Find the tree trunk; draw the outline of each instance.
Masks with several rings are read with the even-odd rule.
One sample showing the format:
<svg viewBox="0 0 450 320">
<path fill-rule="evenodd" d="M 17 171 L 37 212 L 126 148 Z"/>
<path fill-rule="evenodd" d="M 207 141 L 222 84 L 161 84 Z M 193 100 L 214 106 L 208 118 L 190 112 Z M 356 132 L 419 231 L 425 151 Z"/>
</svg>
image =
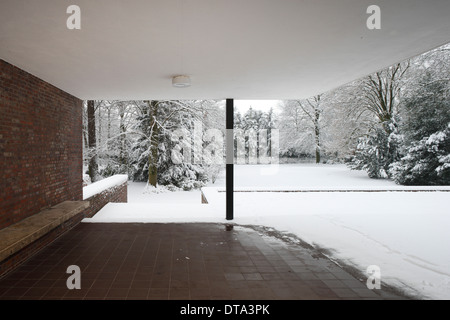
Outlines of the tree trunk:
<svg viewBox="0 0 450 320">
<path fill-rule="evenodd" d="M 320 114 L 321 112 L 319 107 L 320 99 L 320 95 L 315 98 L 316 102 L 314 112 L 314 121 L 315 141 L 315 152 L 316 164 L 320 163 L 321 158 L 320 149 L 320 124 L 319 122 L 320 118 Z"/>
<path fill-rule="evenodd" d="M 84 146 L 85 150 L 88 150 L 89 146 L 88 138 L 88 134 L 87 131 L 86 126 L 84 126 L 83 131 L 83 136 Z"/>
<path fill-rule="evenodd" d="M 97 113 L 97 118 L 99 119 L 98 124 L 98 146 L 101 146 L 102 144 L 102 116 L 100 104 L 98 104 L 96 109 Z"/>
<path fill-rule="evenodd" d="M 88 138 L 89 156 L 90 156 L 88 168 L 89 175 L 92 182 L 96 181 L 98 170 L 97 158 L 96 141 L 96 132 L 95 109 L 95 104 L 93 100 L 88 100 L 87 103 L 88 127 Z"/>
<path fill-rule="evenodd" d="M 315 156 L 317 165 L 319 163 L 320 163 L 321 158 L 320 149 L 320 134 L 319 129 L 317 126 L 315 129 Z"/>
<path fill-rule="evenodd" d="M 316 159 L 316 164 L 319 164 L 321 159 L 320 148 L 316 143 L 315 157 Z"/>
<path fill-rule="evenodd" d="M 111 106 L 109 106 L 108 109 L 108 116 L 107 133 L 107 138 L 108 142 L 110 141 L 111 137 Z"/>
<path fill-rule="evenodd" d="M 157 169 L 158 153 L 159 137 L 160 129 L 158 124 L 156 121 L 157 117 L 158 109 L 157 101 L 151 100 L 153 101 L 147 101 L 148 107 L 149 109 L 151 134 L 150 135 L 150 151 L 148 163 L 148 183 L 153 186 L 157 188 Z"/>
<path fill-rule="evenodd" d="M 119 161 L 121 166 L 123 166 L 127 164 L 127 157 L 125 147 L 125 134 L 126 130 L 124 121 L 125 113 L 124 106 L 120 104 L 119 109 L 119 115 L 120 119 L 119 130 L 120 135 L 119 136 L 119 149 L 120 147 L 119 154 Z"/>
</svg>

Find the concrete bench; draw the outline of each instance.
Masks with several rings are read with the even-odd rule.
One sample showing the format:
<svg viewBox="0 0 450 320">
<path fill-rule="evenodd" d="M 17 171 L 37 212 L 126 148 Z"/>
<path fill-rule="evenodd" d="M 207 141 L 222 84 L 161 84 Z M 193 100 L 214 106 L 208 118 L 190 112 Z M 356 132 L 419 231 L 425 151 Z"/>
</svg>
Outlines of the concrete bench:
<svg viewBox="0 0 450 320">
<path fill-rule="evenodd" d="M 89 207 L 89 201 L 66 201 L 42 211 L 21 221 L 0 230 L 0 262 L 11 256 L 59 226 L 73 217 L 82 212 Z"/>
</svg>

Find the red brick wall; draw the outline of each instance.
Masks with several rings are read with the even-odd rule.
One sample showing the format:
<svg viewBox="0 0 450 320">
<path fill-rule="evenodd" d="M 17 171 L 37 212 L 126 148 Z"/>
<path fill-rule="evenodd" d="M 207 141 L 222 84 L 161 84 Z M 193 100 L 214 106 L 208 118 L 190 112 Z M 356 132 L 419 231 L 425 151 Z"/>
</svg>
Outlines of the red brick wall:
<svg viewBox="0 0 450 320">
<path fill-rule="evenodd" d="M 82 200 L 82 101 L 75 97 L 16 67 L 0 59 L 0 221 L 0 229 L 8 226 L 51 206 L 66 200 Z"/>
</svg>

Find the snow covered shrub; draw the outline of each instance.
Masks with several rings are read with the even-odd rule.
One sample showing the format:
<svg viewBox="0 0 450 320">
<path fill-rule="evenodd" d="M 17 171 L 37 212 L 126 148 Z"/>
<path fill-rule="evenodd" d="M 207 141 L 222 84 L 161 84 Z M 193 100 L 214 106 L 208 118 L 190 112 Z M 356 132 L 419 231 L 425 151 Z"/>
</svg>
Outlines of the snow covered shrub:
<svg viewBox="0 0 450 320">
<path fill-rule="evenodd" d="M 280 152 L 280 157 L 287 158 L 299 158 L 303 156 L 308 156 L 306 155 L 301 153 L 296 150 L 296 148 L 291 147 L 289 148 L 283 152 Z"/>
<path fill-rule="evenodd" d="M 393 123 L 387 124 L 390 134 L 383 128 L 377 128 L 373 135 L 359 139 L 355 154 L 351 161 L 346 164 L 353 170 L 366 170 L 370 178 L 390 178 L 390 165 L 401 158 L 399 152 L 403 137 L 397 133 L 396 127 Z"/>
<path fill-rule="evenodd" d="M 158 183 L 162 185 L 172 185 L 182 189 L 186 191 L 194 189 L 200 188 L 206 185 L 208 178 L 204 171 L 202 167 L 187 163 L 185 164 L 181 164 L 168 166 L 167 169 L 162 172 L 158 178 Z"/>
<path fill-rule="evenodd" d="M 121 164 L 118 162 L 114 162 L 115 157 L 111 157 L 109 163 L 104 167 L 99 169 L 99 176 L 103 178 L 108 177 L 119 174 L 128 174 L 128 169 L 126 164 Z"/>
<path fill-rule="evenodd" d="M 156 187 L 148 183 L 144 189 L 143 193 L 150 194 L 160 194 L 164 193 L 181 191 L 183 190 L 179 188 L 172 185 L 165 186 L 163 185 L 159 185 Z"/>
<path fill-rule="evenodd" d="M 445 130 L 439 131 L 412 144 L 407 150 L 406 155 L 399 161 L 392 164 L 390 172 L 392 173 L 393 178 L 397 183 L 407 185 L 450 185 L 450 122 Z"/>
<path fill-rule="evenodd" d="M 210 165 L 205 165 L 204 167 L 205 173 L 211 182 L 214 184 L 221 174 L 224 169 L 224 165 L 212 164 Z"/>
</svg>

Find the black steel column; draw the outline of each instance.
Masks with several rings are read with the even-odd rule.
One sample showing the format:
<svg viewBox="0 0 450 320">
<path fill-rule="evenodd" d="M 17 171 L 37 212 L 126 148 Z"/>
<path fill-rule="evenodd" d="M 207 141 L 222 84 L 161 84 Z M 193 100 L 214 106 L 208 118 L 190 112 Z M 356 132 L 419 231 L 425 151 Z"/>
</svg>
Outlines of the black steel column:
<svg viewBox="0 0 450 320">
<path fill-rule="evenodd" d="M 233 134 L 234 124 L 234 99 L 227 99 L 226 102 L 226 220 L 233 220 L 234 216 L 234 138 Z"/>
</svg>

